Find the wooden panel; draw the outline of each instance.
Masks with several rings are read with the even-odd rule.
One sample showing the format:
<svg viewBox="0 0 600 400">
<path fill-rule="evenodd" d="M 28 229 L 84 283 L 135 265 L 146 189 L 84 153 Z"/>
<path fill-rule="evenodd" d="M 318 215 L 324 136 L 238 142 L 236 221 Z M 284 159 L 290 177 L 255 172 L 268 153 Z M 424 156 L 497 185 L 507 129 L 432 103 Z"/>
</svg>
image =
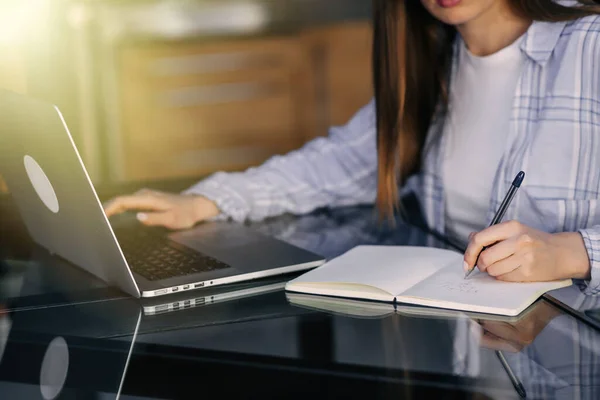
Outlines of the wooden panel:
<svg viewBox="0 0 600 400">
<path fill-rule="evenodd" d="M 173 177 L 211 173 L 217 170 L 240 170 L 260 163 L 271 156 L 297 148 L 313 137 L 326 134 L 330 126 L 343 124 L 372 97 L 371 68 L 371 30 L 369 22 L 355 22 L 313 29 L 293 37 L 262 38 L 209 43 L 180 42 L 175 44 L 130 46 L 122 49 L 120 58 L 121 134 L 119 138 L 125 157 L 122 176 L 126 179 L 144 179 Z"/>
<path fill-rule="evenodd" d="M 329 126 L 329 110 L 327 87 L 327 72 L 326 65 L 328 47 L 326 31 L 322 29 L 310 29 L 300 34 L 306 64 L 299 88 L 299 92 L 301 99 L 299 114 L 303 124 L 303 139 L 306 141 L 310 140 L 317 136 L 323 136 L 327 134 Z"/>
<path fill-rule="evenodd" d="M 134 146 L 156 145 L 162 143 L 171 146 L 177 146 L 178 144 L 204 146 L 226 146 L 266 139 L 297 141 L 293 127 L 294 115 L 294 105 L 289 95 L 282 94 L 266 98 L 237 103 L 175 108 L 171 110 L 157 109 L 151 114 L 129 123 L 130 133 L 125 142 Z"/>
<path fill-rule="evenodd" d="M 372 31 L 369 23 L 365 22 L 332 28 L 328 33 L 327 74 L 327 81 L 330 106 L 329 113 L 331 125 L 345 124 L 360 108 L 369 102 L 373 95 L 371 58 L 372 38 Z"/>
<path fill-rule="evenodd" d="M 131 131 L 146 132 L 146 136 L 139 134 L 133 134 L 126 138 L 124 144 L 128 158 L 128 171 L 134 177 L 155 176 L 164 177 L 181 174 L 209 173 L 219 169 L 236 170 L 261 163 L 271 155 L 291 150 L 299 145 L 298 138 L 293 135 L 294 107 L 288 96 L 274 96 L 269 98 L 231 104 L 218 104 L 200 107 L 180 108 L 170 111 L 156 111 L 151 115 L 137 120 Z M 203 157 L 196 160 L 192 160 L 192 153 Z M 248 154 L 243 154 L 242 149 L 246 149 Z"/>
<path fill-rule="evenodd" d="M 200 79 L 193 81 L 170 84 L 151 85 L 128 83 L 123 86 L 128 89 L 123 92 L 124 109 L 128 110 L 130 118 L 125 121 L 129 139 L 148 139 L 150 134 L 153 140 L 170 141 L 178 137 L 192 137 L 203 136 L 205 140 L 214 140 L 219 141 L 229 138 L 238 140 L 251 139 L 256 135 L 270 135 L 275 131 L 288 136 L 293 133 L 290 129 L 290 123 L 295 120 L 294 97 L 290 87 L 292 83 L 289 75 L 276 74 L 261 76 L 245 76 L 242 74 L 228 79 Z"/>
<path fill-rule="evenodd" d="M 273 38 L 238 40 L 229 42 L 185 43 L 168 44 L 126 48 L 123 54 L 124 62 L 129 64 L 124 72 L 128 78 L 155 80 L 179 76 L 214 74 L 225 74 L 234 72 L 262 70 L 276 68 L 288 68 L 290 63 L 298 57 L 298 50 L 294 38 Z"/>
<path fill-rule="evenodd" d="M 327 130 L 331 126 L 344 124 L 363 106 L 373 97 L 371 64 L 372 32 L 370 23 L 366 21 L 353 22 L 311 30 L 303 35 L 303 40 L 309 52 L 312 56 L 312 91 L 315 102 L 315 112 L 312 116 L 314 128 L 312 132 L 315 136 L 327 134 Z"/>
<path fill-rule="evenodd" d="M 240 170 L 260 163 L 273 155 L 297 148 L 303 141 L 298 115 L 300 94 L 295 88 L 304 63 L 297 41 L 292 38 L 241 40 L 232 42 L 197 44 L 183 43 L 175 45 L 124 49 L 121 56 L 122 132 L 121 143 L 125 155 L 125 179 L 145 179 L 204 174 L 220 170 Z"/>
</svg>

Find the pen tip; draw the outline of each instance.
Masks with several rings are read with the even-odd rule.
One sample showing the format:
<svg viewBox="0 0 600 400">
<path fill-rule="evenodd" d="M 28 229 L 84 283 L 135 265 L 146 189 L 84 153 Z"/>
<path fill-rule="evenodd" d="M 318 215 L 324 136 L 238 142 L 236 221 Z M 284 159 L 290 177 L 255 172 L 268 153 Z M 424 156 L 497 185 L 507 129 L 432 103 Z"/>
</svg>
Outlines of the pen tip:
<svg viewBox="0 0 600 400">
<path fill-rule="evenodd" d="M 519 395 L 522 399 L 526 399 L 527 397 L 526 392 L 522 384 L 520 382 L 517 386 L 517 391 Z"/>
<path fill-rule="evenodd" d="M 524 171 L 520 171 L 517 175 L 513 181 L 512 185 L 517 186 L 515 187 L 520 187 L 521 184 L 524 179 L 525 174 Z"/>
</svg>

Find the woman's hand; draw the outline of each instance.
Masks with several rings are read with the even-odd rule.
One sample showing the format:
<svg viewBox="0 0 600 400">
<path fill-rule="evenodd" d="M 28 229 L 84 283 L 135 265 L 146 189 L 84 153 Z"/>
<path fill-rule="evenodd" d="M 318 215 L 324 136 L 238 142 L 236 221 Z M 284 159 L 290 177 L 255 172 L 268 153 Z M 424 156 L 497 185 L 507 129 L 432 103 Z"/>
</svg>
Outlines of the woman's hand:
<svg viewBox="0 0 600 400">
<path fill-rule="evenodd" d="M 105 211 L 108 217 L 130 210 L 140 210 L 137 215 L 138 220 L 144 224 L 150 226 L 163 226 L 170 229 L 185 229 L 190 228 L 201 221 L 217 216 L 219 211 L 215 203 L 201 196 L 173 194 L 145 189 L 143 189 L 131 195 L 117 197 L 108 202 L 105 206 Z"/>
<path fill-rule="evenodd" d="M 477 256 L 484 246 L 492 246 L 481 252 L 476 266 L 482 271 L 503 281 L 545 281 L 560 280 L 569 278 L 590 279 L 590 264 L 582 236 L 577 232 L 549 234 L 532 228 L 515 221 L 509 221 L 492 226 L 481 231 L 470 235 L 470 240 L 464 256 L 465 268 L 472 268 L 476 262 Z"/>
<path fill-rule="evenodd" d="M 550 305 L 545 301 L 540 301 L 520 319 L 513 323 L 494 321 L 477 321 L 482 328 L 481 345 L 487 348 L 497 350 L 505 350 L 511 352 L 519 352 L 525 347 L 532 343 L 539 334 L 553 318 L 561 314 L 557 309 Z"/>
</svg>

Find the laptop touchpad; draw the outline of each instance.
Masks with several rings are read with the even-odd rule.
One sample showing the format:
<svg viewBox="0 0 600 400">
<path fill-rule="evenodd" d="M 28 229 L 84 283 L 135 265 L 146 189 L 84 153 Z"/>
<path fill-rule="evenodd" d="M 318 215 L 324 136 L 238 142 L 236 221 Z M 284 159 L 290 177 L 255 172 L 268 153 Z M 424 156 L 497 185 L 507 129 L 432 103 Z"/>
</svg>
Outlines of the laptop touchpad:
<svg viewBox="0 0 600 400">
<path fill-rule="evenodd" d="M 265 237 L 242 226 L 225 223 L 206 223 L 189 230 L 176 232 L 169 234 L 169 238 L 174 241 L 211 256 L 230 264 L 234 263 L 239 265 L 240 256 L 244 254 L 248 254 L 248 249 L 254 247 L 260 242 L 264 241 Z"/>
<path fill-rule="evenodd" d="M 216 258 L 231 265 L 235 268 L 246 270 L 270 269 L 303 262 L 306 257 L 304 252 L 280 241 L 262 234 L 244 226 L 232 223 L 206 223 L 190 230 L 171 233 L 168 237 L 177 242 Z"/>
<path fill-rule="evenodd" d="M 261 235 L 239 225 L 232 225 L 225 223 L 206 223 L 192 229 L 169 234 L 169 238 L 187 246 L 202 251 L 209 249 L 216 250 L 230 250 L 234 248 L 247 246 L 265 239 Z"/>
</svg>

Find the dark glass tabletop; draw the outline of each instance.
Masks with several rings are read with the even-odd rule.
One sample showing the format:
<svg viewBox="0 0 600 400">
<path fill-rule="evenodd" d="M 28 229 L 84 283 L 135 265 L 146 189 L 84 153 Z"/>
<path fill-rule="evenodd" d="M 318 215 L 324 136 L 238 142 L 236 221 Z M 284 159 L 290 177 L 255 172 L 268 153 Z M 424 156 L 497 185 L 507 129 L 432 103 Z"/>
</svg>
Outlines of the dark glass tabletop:
<svg viewBox="0 0 600 400">
<path fill-rule="evenodd" d="M 529 398 L 600 399 L 600 334 L 591 311 L 600 308 L 600 298 L 583 296 L 576 287 L 538 301 L 518 318 L 507 320 L 453 313 L 442 316 L 407 311 L 377 310 L 359 305 L 318 307 L 284 291 L 283 286 L 292 275 L 182 294 L 169 300 L 167 308 L 129 297 L 31 243 L 8 199 L 3 199 L 0 208 L 0 397 L 5 398 L 146 398 L 172 398 L 214 396 L 253 398 L 339 397 L 344 398 L 519 398 L 513 383 L 521 382 Z M 371 206 L 326 210 L 299 217 L 286 216 L 251 225 L 256 229 L 331 259 L 359 244 L 405 245 L 453 247 L 452 242 L 422 228 L 417 206 L 408 198 L 404 218 L 391 225 L 380 225 Z"/>
</svg>

